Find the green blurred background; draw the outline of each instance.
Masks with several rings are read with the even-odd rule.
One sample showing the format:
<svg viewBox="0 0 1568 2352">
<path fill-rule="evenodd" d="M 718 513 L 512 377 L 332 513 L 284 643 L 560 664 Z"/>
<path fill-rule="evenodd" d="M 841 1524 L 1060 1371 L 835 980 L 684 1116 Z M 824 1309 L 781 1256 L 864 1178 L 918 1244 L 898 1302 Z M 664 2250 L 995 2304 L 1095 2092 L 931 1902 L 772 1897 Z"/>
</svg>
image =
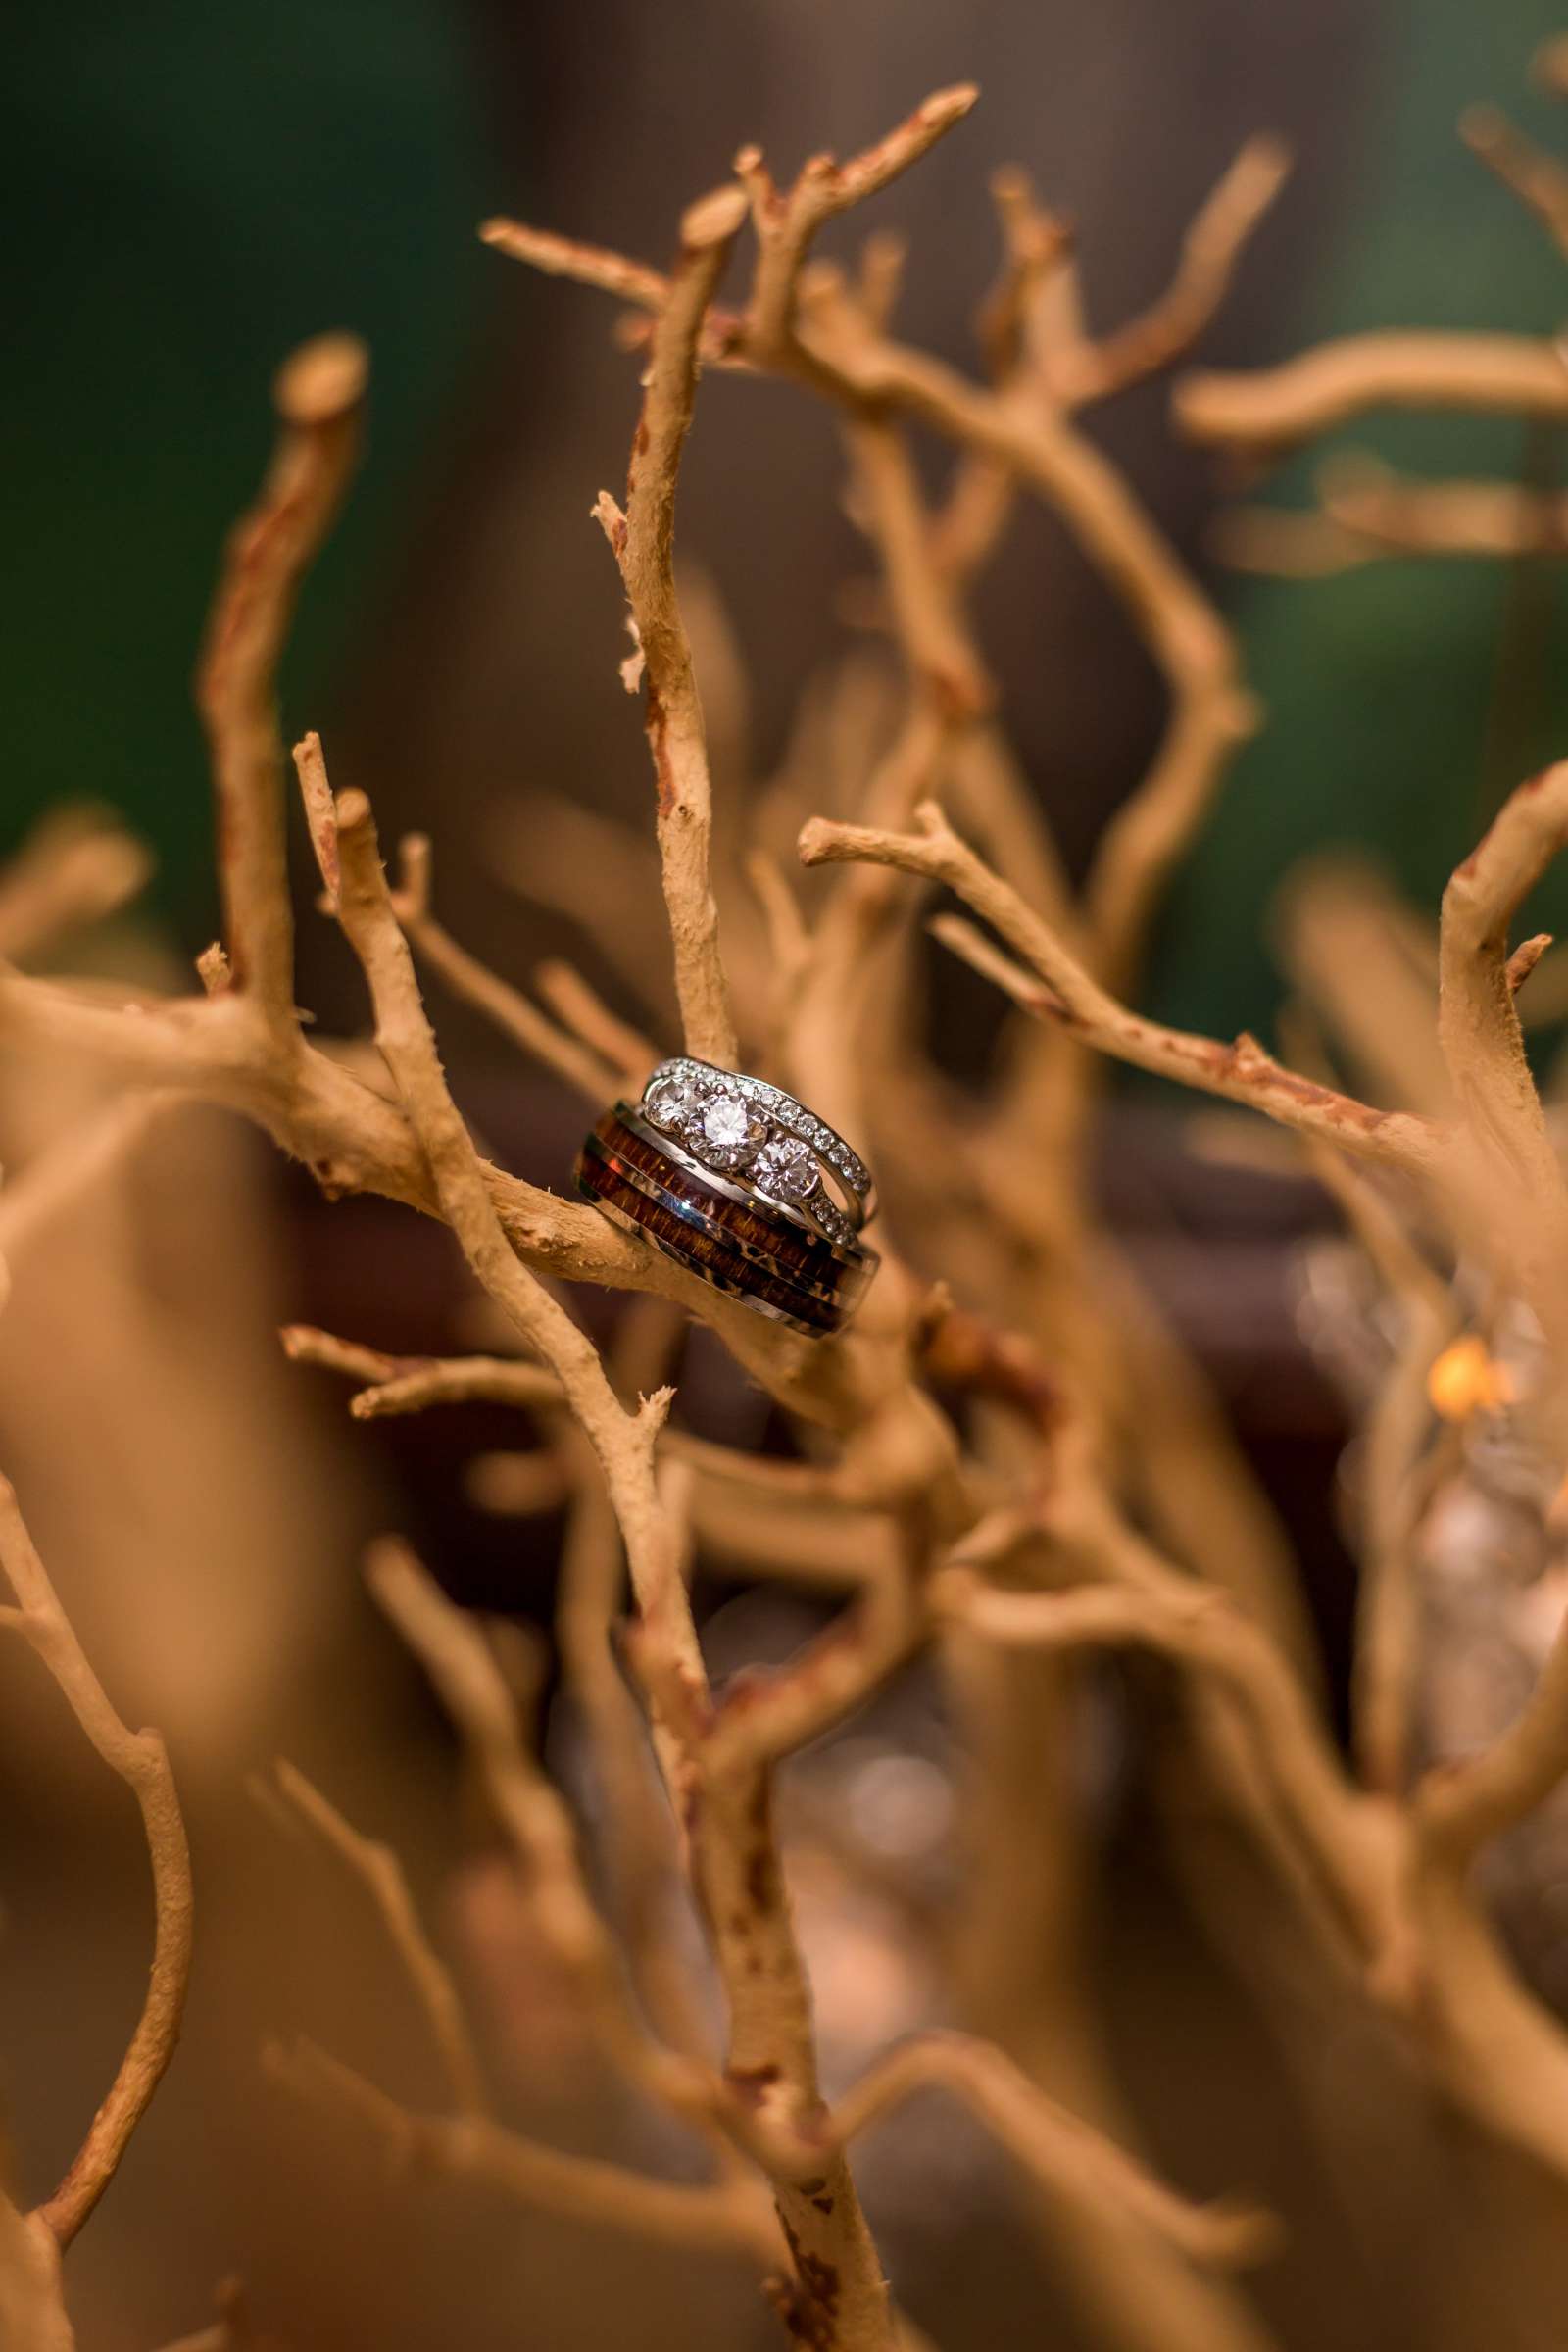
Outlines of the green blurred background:
<svg viewBox="0 0 1568 2352">
<path fill-rule="evenodd" d="M 157 903 L 189 948 L 212 931 L 205 788 L 186 686 L 219 544 L 265 462 L 269 376 L 291 343 L 327 325 L 354 325 L 374 347 L 373 429 L 363 483 L 309 594 L 286 679 L 290 722 L 339 711 L 400 819 L 435 797 L 458 851 L 444 866 L 487 953 L 514 922 L 486 906 L 471 846 L 486 795 L 537 773 L 641 814 L 641 746 L 610 689 L 619 600 L 581 516 L 596 487 L 618 476 L 635 390 L 593 298 L 507 271 L 473 240 L 475 220 L 502 205 L 662 251 L 682 200 L 710 180 L 739 137 L 762 129 L 781 156 L 872 134 L 934 80 L 976 71 L 986 103 L 944 156 L 882 204 L 931 238 L 911 326 L 967 359 L 965 315 L 991 267 L 983 173 L 1011 153 L 1079 214 L 1093 286 L 1147 295 L 1167 268 L 1183 217 L 1248 127 L 1283 122 L 1302 162 L 1209 347 L 1228 364 L 1261 365 L 1318 337 L 1377 323 L 1551 330 L 1565 310 L 1560 257 L 1454 138 L 1462 106 L 1494 97 L 1538 135 L 1568 147 L 1568 128 L 1526 81 L 1530 54 L 1556 22 L 1536 0 L 1501 5 L 1129 0 L 1097 12 L 984 4 L 678 6 L 455 5 L 453 0 L 278 0 L 228 9 L 156 0 L 26 11 L 13 29 L 4 109 L 15 331 L 6 374 L 9 547 L 2 618 L 8 719 L 0 848 L 55 799 L 89 794 L 117 804 L 158 850 Z M 1161 1011 L 1205 1026 L 1265 1028 L 1278 992 L 1262 934 L 1273 888 L 1299 854 L 1330 841 L 1369 844 L 1427 904 L 1495 793 L 1565 741 L 1561 584 L 1528 566 L 1387 564 L 1320 583 L 1219 582 L 1271 723 L 1247 753 L 1169 907 L 1151 987 Z M 784 433 L 770 483 L 741 483 L 729 386 L 704 416 L 686 528 L 730 594 L 754 662 L 763 636 L 777 659 L 758 686 L 759 752 L 774 748 L 808 662 L 832 647 L 831 591 L 850 546 L 834 514 L 837 467 L 821 428 L 784 419 L 784 395 L 745 392 Z M 1158 697 L 1091 582 L 1079 623 L 1073 592 L 1034 588 L 1002 599 L 1000 655 L 1024 752 L 1076 855 L 1140 767 L 1158 723 Z M 1376 419 L 1345 437 L 1412 467 L 1557 475 L 1560 442 L 1498 423 Z M 1162 394 L 1101 428 L 1197 561 L 1213 469 L 1171 444 Z M 476 611 L 506 578 L 506 680 L 463 667 Z M 485 540 L 492 479 L 512 485 L 506 574 Z M 444 706 L 468 727 L 436 776 L 426 749 Z M 1318 448 L 1264 492 L 1303 496 Z M 1075 651 L 1075 624 L 1102 648 L 1102 673 Z"/>
<path fill-rule="evenodd" d="M 1564 575 L 1560 564 L 1384 562 L 1318 581 L 1234 583 L 1227 592 L 1268 725 L 1244 753 L 1200 848 L 1172 894 L 1152 988 L 1166 1017 L 1228 1031 L 1272 1010 L 1279 992 L 1265 943 L 1267 904 L 1296 860 L 1326 844 L 1363 844 L 1422 906 L 1435 909 L 1447 874 L 1514 782 L 1568 747 Z M 1556 248 L 1455 137 L 1456 119 L 1473 101 L 1494 100 L 1546 147 L 1568 150 L 1564 111 L 1528 84 L 1531 53 L 1561 25 L 1558 11 L 1523 0 L 1480 10 L 1434 0 L 1399 12 L 1397 65 L 1363 131 L 1343 233 L 1302 289 L 1291 347 L 1375 327 L 1483 328 L 1549 335 L 1568 318 L 1568 278 Z M 1309 503 L 1313 473 L 1338 449 L 1369 450 L 1412 472 L 1562 482 L 1563 434 L 1494 418 L 1368 416 L 1298 456 L 1258 493 L 1278 503 Z M 1543 919 L 1568 916 L 1568 881 L 1560 872 L 1542 892 Z"/>
<path fill-rule="evenodd" d="M 394 558 L 433 437 L 457 390 L 484 269 L 472 236 L 486 178 L 472 24 L 441 0 L 287 0 L 216 8 L 197 0 L 100 5 L 27 9 L 12 26 L 1 143 L 16 283 L 7 399 L 9 550 L 3 622 L 10 739 L 0 822 L 8 846 L 49 802 L 85 793 L 116 804 L 157 848 L 160 903 L 190 940 L 211 931 L 210 854 L 201 750 L 186 689 L 220 544 L 267 460 L 271 371 L 293 343 L 323 328 L 351 324 L 369 338 L 375 361 L 373 426 L 363 480 L 308 596 L 287 676 L 297 700 L 319 682 L 373 607 L 378 570 Z"/>
</svg>

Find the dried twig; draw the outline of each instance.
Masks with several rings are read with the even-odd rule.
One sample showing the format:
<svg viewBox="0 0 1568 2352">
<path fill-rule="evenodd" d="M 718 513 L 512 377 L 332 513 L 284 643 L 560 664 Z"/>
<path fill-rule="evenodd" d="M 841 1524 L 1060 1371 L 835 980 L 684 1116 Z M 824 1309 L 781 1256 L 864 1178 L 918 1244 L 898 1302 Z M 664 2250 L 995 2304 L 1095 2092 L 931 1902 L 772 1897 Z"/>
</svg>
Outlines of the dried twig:
<svg viewBox="0 0 1568 2352">
<path fill-rule="evenodd" d="M 943 918 L 937 934 L 1039 1017 L 1064 1023 L 1085 1043 L 1125 1061 L 1262 1110 L 1282 1123 L 1361 1153 L 1424 1171 L 1431 1164 L 1436 1138 L 1428 1123 L 1404 1113 L 1381 1113 L 1285 1068 L 1246 1036 L 1231 1046 L 1173 1030 L 1132 1013 L 1105 994 L 1043 921 L 958 839 L 936 805 L 915 811 L 919 832 L 904 835 L 814 819 L 803 832 L 801 850 L 807 864 L 861 858 L 946 883 L 1001 933 L 1031 967 L 1025 973 L 964 926 Z"/>
<path fill-rule="evenodd" d="M 1568 368 L 1556 343 L 1497 334 L 1385 331 L 1358 335 L 1319 347 L 1271 369 L 1232 374 L 1195 372 L 1181 380 L 1172 394 L 1178 426 L 1200 442 L 1277 454 L 1327 432 L 1373 408 L 1447 410 L 1558 419 L 1568 416 Z"/>
<path fill-rule="evenodd" d="M 709 878 L 711 801 L 702 711 L 673 576 L 673 512 L 680 456 L 691 419 L 697 373 L 697 349 L 706 311 L 746 209 L 742 191 L 730 187 L 697 203 L 683 217 L 681 253 L 657 318 L 643 409 L 628 475 L 625 514 L 603 492 L 596 508 L 625 583 L 644 669 L 647 733 L 656 775 L 658 832 L 686 1049 L 700 1057 L 732 1067 L 739 1054 L 718 944 L 718 920 Z"/>
<path fill-rule="evenodd" d="M 565 1028 L 582 1041 L 591 1053 L 601 1056 L 611 1076 L 612 1085 L 603 1088 L 597 1100 L 600 1106 L 616 1085 L 633 1096 L 640 1094 L 662 1052 L 652 1040 L 612 1011 L 573 965 L 555 958 L 538 965 L 533 978 L 539 993 Z"/>
<path fill-rule="evenodd" d="M 280 1801 L 342 1861 L 367 1889 L 427 2024 L 444 2069 L 455 2111 L 461 2116 L 483 2117 L 489 2106 L 479 2063 L 451 1973 L 431 1944 L 420 1922 L 401 1864 L 391 1846 L 360 1834 L 304 1774 L 283 1758 L 274 1764 L 273 1786 Z"/>
<path fill-rule="evenodd" d="M 689 2186 L 634 2173 L 622 2166 L 555 2149 L 481 2118 L 415 2115 L 350 2068 L 308 2040 L 267 2052 L 270 2071 L 297 2092 L 351 2115 L 375 2132 L 402 2165 L 425 2168 L 465 2184 L 485 2186 L 530 2207 L 565 2219 L 595 2222 L 661 2242 L 694 2249 L 738 2248 L 768 2261 L 777 2252 L 765 2219 L 745 2184 L 722 2180 L 710 2186 Z"/>
<path fill-rule="evenodd" d="M 430 912 L 431 848 L 426 835 L 406 835 L 400 847 L 401 876 L 392 903 L 415 951 L 463 1001 L 472 1005 L 534 1059 L 543 1063 L 595 1105 L 601 1104 L 614 1089 L 615 1072 L 610 1063 L 548 1019 L 520 992 L 471 957 Z M 304 785 L 308 765 L 325 781 L 318 739 L 310 735 L 295 753 Z"/>
<path fill-rule="evenodd" d="M 107 811 L 68 807 L 41 819 L 0 875 L 0 957 L 24 962 L 53 944 L 62 934 L 102 920 L 138 892 L 149 877 L 152 862 L 145 848 L 126 834 Z"/>
<path fill-rule="evenodd" d="M 1321 577 L 1388 559 L 1560 557 L 1568 548 L 1568 501 L 1559 493 L 1537 491 L 1524 484 L 1483 480 L 1429 480 L 1405 478 L 1365 453 L 1352 453 L 1324 465 L 1317 473 L 1318 508 L 1304 511 L 1260 507 L 1228 510 L 1211 534 L 1218 553 L 1235 568 L 1297 577 Z"/>
<path fill-rule="evenodd" d="M 1563 256 L 1568 259 L 1568 167 L 1536 146 L 1494 107 L 1479 106 L 1468 109 L 1460 121 L 1460 134 L 1469 148 L 1542 223 Z"/>
<path fill-rule="evenodd" d="M 1495 1262 L 1505 1267 L 1545 1327 L 1556 1351 L 1556 1389 L 1568 1378 L 1568 1191 L 1526 1058 L 1509 971 L 1508 927 L 1521 902 L 1568 838 L 1568 761 L 1523 784 L 1512 794 L 1477 850 L 1457 867 L 1445 893 L 1440 944 L 1439 1034 L 1467 1149 L 1460 1179 L 1472 1189 L 1470 1210 Z M 1499 1231 L 1492 1209 L 1500 1184 L 1518 1200 L 1519 1213 Z"/>
<path fill-rule="evenodd" d="M 116 1712 L 77 1640 L 23 1521 L 14 1491 L 0 1480 L 0 1555 L 17 1603 L 0 1611 L 0 1623 L 21 1635 L 40 1656 L 100 1757 L 130 1788 L 139 1807 L 152 1870 L 155 1910 L 154 1949 L 142 2014 L 109 2091 L 59 2185 L 36 2211 L 61 2248 L 70 2245 L 108 2187 L 173 2054 L 179 2032 L 191 1958 L 192 1890 L 189 1854 L 180 1808 L 163 1739 L 154 1731 L 130 1732 Z"/>
<path fill-rule="evenodd" d="M 1455 1334 L 1458 1316 L 1447 1289 L 1425 1262 L 1363 1169 L 1355 1168 L 1337 1153 L 1315 1146 L 1311 1164 L 1336 1199 L 1386 1287 L 1402 1325 L 1395 1359 L 1368 1416 L 1364 1439 L 1362 1535 L 1352 1684 L 1354 1752 L 1368 1788 L 1392 1796 L 1408 1788 L 1412 1759 L 1412 1724 L 1419 1665 L 1419 1615 L 1413 1552 L 1422 1493 L 1417 1469 L 1430 1430 L 1429 1372 L 1439 1353 Z"/>
<path fill-rule="evenodd" d="M 198 674 L 198 701 L 208 733 L 219 814 L 219 873 L 224 912 L 224 943 L 235 990 L 253 1002 L 268 1035 L 281 1049 L 294 1034 L 291 914 L 286 888 L 273 692 L 276 667 L 303 573 L 329 526 L 352 469 L 367 374 L 367 354 L 351 337 L 326 337 L 296 352 L 277 378 L 276 407 L 285 429 L 256 510 L 235 526 Z"/>
<path fill-rule="evenodd" d="M 791 189 L 780 196 L 765 173 L 760 151 L 746 148 L 736 160 L 737 172 L 750 190 L 760 245 L 760 262 L 745 323 L 748 342 L 760 354 L 774 359 L 789 351 L 794 324 L 793 310 L 799 275 L 816 232 L 830 219 L 879 191 L 922 156 L 974 106 L 978 93 L 973 84 L 960 84 L 932 94 L 885 138 L 840 165 L 824 154 L 809 159 Z"/>
<path fill-rule="evenodd" d="M 367 1384 L 350 1401 L 350 1412 L 360 1420 L 417 1412 L 434 1403 L 458 1403 L 480 1400 L 511 1404 L 532 1412 L 561 1406 L 563 1390 L 554 1374 L 538 1364 L 496 1357 L 441 1358 L 392 1356 L 307 1326 L 287 1326 L 278 1334 L 289 1360 L 314 1364 Z"/>
<path fill-rule="evenodd" d="M 1288 176 L 1292 157 L 1280 139 L 1260 134 L 1244 145 L 1194 219 L 1184 238 L 1179 268 L 1169 287 L 1151 308 L 1098 342 L 1065 353 L 1054 372 L 1054 388 L 1072 405 L 1103 399 L 1168 365 L 1192 347 L 1225 299 L 1241 253 Z"/>
</svg>

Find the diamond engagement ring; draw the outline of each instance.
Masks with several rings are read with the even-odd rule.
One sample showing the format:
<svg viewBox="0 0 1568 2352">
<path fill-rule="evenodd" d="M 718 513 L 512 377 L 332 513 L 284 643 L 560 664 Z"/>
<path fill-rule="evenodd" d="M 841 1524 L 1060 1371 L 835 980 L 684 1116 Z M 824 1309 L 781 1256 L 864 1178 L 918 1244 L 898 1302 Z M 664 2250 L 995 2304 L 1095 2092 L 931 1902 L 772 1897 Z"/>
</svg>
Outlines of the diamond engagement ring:
<svg viewBox="0 0 1568 2352">
<path fill-rule="evenodd" d="M 662 1061 L 650 1076 L 640 1106 L 642 1116 L 709 1169 L 744 1177 L 750 1189 L 776 1205 L 808 1216 L 831 1242 L 850 1243 L 875 1211 L 874 1190 L 868 1169 L 842 1137 L 782 1089 L 757 1078 L 724 1070 L 686 1055 Z"/>
<path fill-rule="evenodd" d="M 576 1184 L 612 1221 L 640 1232 L 667 1255 L 755 1310 L 818 1337 L 839 1330 L 858 1304 L 879 1261 L 858 1236 L 875 1207 L 870 1171 L 841 1137 L 789 1094 L 767 1082 L 681 1055 L 659 1064 L 637 1104 L 618 1102 L 602 1117 L 583 1145 L 576 1166 Z"/>
</svg>

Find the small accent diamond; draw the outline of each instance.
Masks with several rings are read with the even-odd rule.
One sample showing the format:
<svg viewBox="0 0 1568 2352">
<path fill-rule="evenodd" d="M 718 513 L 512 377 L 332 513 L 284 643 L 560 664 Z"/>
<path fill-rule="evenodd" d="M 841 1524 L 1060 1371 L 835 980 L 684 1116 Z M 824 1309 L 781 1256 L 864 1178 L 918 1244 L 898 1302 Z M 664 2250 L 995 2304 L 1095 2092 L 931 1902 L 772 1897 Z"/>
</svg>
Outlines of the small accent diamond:
<svg viewBox="0 0 1568 2352">
<path fill-rule="evenodd" d="M 689 1073 L 673 1072 L 657 1077 L 647 1090 L 643 1106 L 648 1117 L 657 1125 L 669 1132 L 681 1132 L 702 1116 L 706 1092 L 695 1077 Z"/>
</svg>

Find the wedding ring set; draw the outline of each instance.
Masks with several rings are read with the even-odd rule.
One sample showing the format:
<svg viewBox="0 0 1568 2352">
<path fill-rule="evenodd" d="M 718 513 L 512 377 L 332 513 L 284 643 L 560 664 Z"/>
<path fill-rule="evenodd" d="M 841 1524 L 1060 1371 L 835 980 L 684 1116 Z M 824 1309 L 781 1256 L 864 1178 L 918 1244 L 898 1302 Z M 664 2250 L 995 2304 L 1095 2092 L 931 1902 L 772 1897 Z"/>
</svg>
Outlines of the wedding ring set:
<svg viewBox="0 0 1568 2352">
<path fill-rule="evenodd" d="M 858 1302 L 878 1264 L 877 1255 L 859 1237 L 876 1204 L 870 1172 L 845 1140 L 787 1092 L 762 1080 L 677 1055 L 657 1066 L 636 1105 L 620 1101 L 603 1115 L 584 1142 L 575 1169 L 577 1188 L 615 1223 L 641 1234 L 672 1260 L 749 1307 L 800 1331 L 822 1337 L 841 1328 Z"/>
</svg>

